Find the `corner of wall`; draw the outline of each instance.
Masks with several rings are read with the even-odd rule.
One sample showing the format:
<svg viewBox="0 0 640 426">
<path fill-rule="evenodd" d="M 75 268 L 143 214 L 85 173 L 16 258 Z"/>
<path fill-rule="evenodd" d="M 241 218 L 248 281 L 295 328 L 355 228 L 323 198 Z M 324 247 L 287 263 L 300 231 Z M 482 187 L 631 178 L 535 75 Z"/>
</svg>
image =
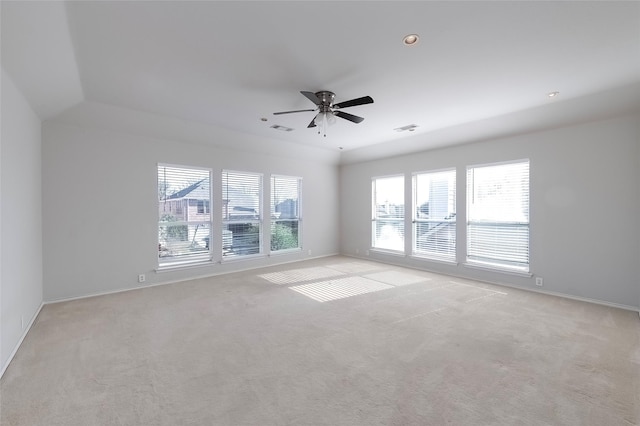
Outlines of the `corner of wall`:
<svg viewBox="0 0 640 426">
<path fill-rule="evenodd" d="M 33 322 L 43 302 L 42 249 L 42 123 L 22 93 L 13 82 L 3 68 L 1 78 L 1 101 L 2 117 L 0 155 L 0 190 L 2 194 L 0 208 L 0 366 L 4 372 L 28 330 L 27 325 Z"/>
</svg>

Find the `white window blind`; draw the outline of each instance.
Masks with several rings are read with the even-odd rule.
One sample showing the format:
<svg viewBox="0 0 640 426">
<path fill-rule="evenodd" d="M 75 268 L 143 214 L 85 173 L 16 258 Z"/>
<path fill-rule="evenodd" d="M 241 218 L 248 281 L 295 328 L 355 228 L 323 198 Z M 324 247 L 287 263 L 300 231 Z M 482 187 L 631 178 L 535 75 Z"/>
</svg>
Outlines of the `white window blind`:
<svg viewBox="0 0 640 426">
<path fill-rule="evenodd" d="M 271 239 L 270 247 L 273 252 L 284 250 L 298 249 L 301 247 L 300 228 L 300 204 L 301 178 L 295 177 L 272 175 L 271 180 Z"/>
<path fill-rule="evenodd" d="M 372 226 L 372 247 L 382 249 L 398 251 L 404 251 L 404 176 L 399 176 L 385 177 L 372 179 L 372 195 L 373 203 Z"/>
<path fill-rule="evenodd" d="M 486 166 L 467 167 L 467 206 L 468 210 L 467 249 L 467 261 L 491 267 L 505 268 L 523 271 L 529 271 L 529 160 L 512 163 Z"/>
<path fill-rule="evenodd" d="M 222 216 L 223 222 L 222 239 L 223 257 L 234 257 L 258 254 L 262 252 L 261 237 L 262 233 L 262 210 L 261 206 L 262 194 L 262 175 L 254 173 L 231 171 L 224 170 L 222 174 L 222 192 L 223 197 Z"/>
<path fill-rule="evenodd" d="M 211 260 L 210 242 L 211 238 L 211 215 L 208 208 L 211 198 L 211 174 L 210 170 L 189 167 L 174 166 L 158 164 L 158 198 L 159 202 L 158 233 L 158 250 L 159 266 L 195 263 Z"/>
<path fill-rule="evenodd" d="M 419 173 L 415 173 L 413 177 L 414 208 L 413 213 L 413 229 L 414 237 L 413 254 L 435 259 L 449 261 L 455 261 L 456 257 L 456 172 L 454 168 L 453 170 Z"/>
</svg>

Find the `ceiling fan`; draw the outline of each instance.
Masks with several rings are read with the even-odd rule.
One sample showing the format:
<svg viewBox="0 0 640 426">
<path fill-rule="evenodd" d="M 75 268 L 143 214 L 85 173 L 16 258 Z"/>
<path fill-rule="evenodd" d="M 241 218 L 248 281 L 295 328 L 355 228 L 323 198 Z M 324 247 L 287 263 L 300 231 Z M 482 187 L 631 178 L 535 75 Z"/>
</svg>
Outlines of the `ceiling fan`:
<svg viewBox="0 0 640 426">
<path fill-rule="evenodd" d="M 326 125 L 335 122 L 335 117 L 339 117 L 357 124 L 363 121 L 364 118 L 341 111 L 341 109 L 365 104 L 374 103 L 373 99 L 369 96 L 362 97 L 334 104 L 335 93 L 328 91 L 320 91 L 316 92 L 303 91 L 299 92 L 316 105 L 317 108 L 309 109 L 275 112 L 274 115 L 278 115 L 285 114 L 302 112 L 319 111 L 307 127 L 310 128 L 320 126 L 324 128 L 325 132 L 324 136 L 326 137 Z"/>
</svg>

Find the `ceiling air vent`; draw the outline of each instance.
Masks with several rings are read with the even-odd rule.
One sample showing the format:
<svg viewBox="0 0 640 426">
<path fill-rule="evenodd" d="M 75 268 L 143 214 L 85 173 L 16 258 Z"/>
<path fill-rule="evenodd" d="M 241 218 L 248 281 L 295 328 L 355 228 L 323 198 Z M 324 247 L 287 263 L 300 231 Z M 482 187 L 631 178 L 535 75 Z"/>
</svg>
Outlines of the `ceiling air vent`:
<svg viewBox="0 0 640 426">
<path fill-rule="evenodd" d="M 271 126 L 271 128 L 282 131 L 289 132 L 293 131 L 295 129 L 279 125 L 275 125 L 275 124 Z"/>
<path fill-rule="evenodd" d="M 409 131 L 414 131 L 418 126 L 419 125 L 412 124 L 401 127 L 395 128 L 394 130 L 398 132 Z"/>
</svg>

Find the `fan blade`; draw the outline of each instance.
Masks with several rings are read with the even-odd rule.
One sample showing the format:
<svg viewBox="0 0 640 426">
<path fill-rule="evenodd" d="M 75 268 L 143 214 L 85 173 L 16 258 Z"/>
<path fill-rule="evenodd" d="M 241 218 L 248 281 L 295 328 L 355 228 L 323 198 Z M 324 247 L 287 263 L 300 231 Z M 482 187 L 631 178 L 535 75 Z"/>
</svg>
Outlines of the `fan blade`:
<svg viewBox="0 0 640 426">
<path fill-rule="evenodd" d="M 342 118 L 355 123 L 359 123 L 363 121 L 365 119 L 362 117 L 356 116 L 345 112 L 339 111 L 334 111 L 333 114 L 338 117 Z"/>
<path fill-rule="evenodd" d="M 316 105 L 320 105 L 321 104 L 321 100 L 315 95 L 315 93 L 307 91 L 301 91 L 300 93 L 304 95 L 306 97 Z"/>
<path fill-rule="evenodd" d="M 315 111 L 317 109 L 305 109 L 303 110 L 296 110 L 279 112 L 272 113 L 275 115 L 279 115 L 292 113 L 305 112 Z"/>
<path fill-rule="evenodd" d="M 338 108 L 344 108 L 361 105 L 366 104 L 372 103 L 375 101 L 369 96 L 358 98 L 347 101 L 341 102 L 337 104 L 333 105 L 333 107 Z"/>
<path fill-rule="evenodd" d="M 311 128 L 316 127 L 315 118 L 316 120 L 317 114 L 312 120 L 307 127 L 307 128 Z"/>
</svg>

